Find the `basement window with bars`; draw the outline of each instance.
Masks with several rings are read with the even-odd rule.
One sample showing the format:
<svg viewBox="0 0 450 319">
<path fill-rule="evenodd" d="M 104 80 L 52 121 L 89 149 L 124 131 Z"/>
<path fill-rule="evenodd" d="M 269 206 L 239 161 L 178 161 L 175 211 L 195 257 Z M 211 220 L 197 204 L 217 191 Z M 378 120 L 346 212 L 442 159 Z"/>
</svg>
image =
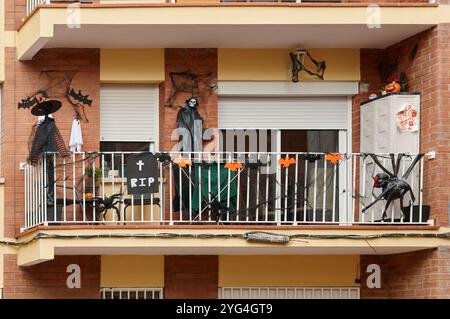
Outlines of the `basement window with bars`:
<svg viewBox="0 0 450 319">
<path fill-rule="evenodd" d="M 358 287 L 223 287 L 219 289 L 219 299 L 360 299 L 360 291 Z"/>
<path fill-rule="evenodd" d="M 101 298 L 104 299 L 163 299 L 163 288 L 102 288 L 101 291 Z"/>
</svg>

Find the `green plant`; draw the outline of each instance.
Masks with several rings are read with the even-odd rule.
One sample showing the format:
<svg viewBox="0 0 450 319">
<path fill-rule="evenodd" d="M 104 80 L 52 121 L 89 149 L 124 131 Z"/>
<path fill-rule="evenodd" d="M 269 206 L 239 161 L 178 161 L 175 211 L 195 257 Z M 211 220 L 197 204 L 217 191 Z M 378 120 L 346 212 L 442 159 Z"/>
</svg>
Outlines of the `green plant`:
<svg viewBox="0 0 450 319">
<path fill-rule="evenodd" d="M 103 175 L 103 171 L 100 167 L 96 168 L 95 167 L 95 172 L 93 172 L 93 168 L 91 167 L 86 167 L 85 170 L 85 175 L 92 178 L 93 176 L 93 174 L 95 174 L 95 178 L 98 179 L 102 177 Z"/>
</svg>

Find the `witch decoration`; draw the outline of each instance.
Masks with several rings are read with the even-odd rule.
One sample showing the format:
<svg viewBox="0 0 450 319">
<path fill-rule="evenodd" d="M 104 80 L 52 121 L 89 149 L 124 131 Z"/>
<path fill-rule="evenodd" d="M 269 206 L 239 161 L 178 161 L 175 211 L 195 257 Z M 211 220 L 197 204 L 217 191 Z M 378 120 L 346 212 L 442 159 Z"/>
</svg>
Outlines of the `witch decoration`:
<svg viewBox="0 0 450 319">
<path fill-rule="evenodd" d="M 51 100 L 43 98 L 32 108 L 31 113 L 35 116 L 39 116 L 40 118 L 33 128 L 30 138 L 28 162 L 33 165 L 36 165 L 43 153 L 53 152 L 57 153 L 62 157 L 68 156 L 68 152 L 65 146 L 64 141 L 55 123 L 55 121 L 50 115 L 61 108 L 61 102 L 57 100 Z"/>
<path fill-rule="evenodd" d="M 399 154 L 396 162 L 394 158 L 394 154 L 390 154 L 391 163 L 393 170 L 392 172 L 387 169 L 381 164 L 376 155 L 372 154 L 367 154 L 372 158 L 375 163 L 383 172 L 376 175 L 375 174 L 373 187 L 382 189 L 381 194 L 371 203 L 362 209 L 363 213 L 371 207 L 381 200 L 386 200 L 386 204 L 382 216 L 382 220 L 385 221 L 388 209 L 394 200 L 399 199 L 402 213 L 403 213 L 405 207 L 403 201 L 404 196 L 409 192 L 411 197 L 411 206 L 415 201 L 415 197 L 410 186 L 407 181 L 408 178 L 415 166 L 424 155 L 425 154 L 418 154 L 411 163 L 409 167 L 401 177 L 398 176 L 400 165 L 404 154 Z"/>
</svg>

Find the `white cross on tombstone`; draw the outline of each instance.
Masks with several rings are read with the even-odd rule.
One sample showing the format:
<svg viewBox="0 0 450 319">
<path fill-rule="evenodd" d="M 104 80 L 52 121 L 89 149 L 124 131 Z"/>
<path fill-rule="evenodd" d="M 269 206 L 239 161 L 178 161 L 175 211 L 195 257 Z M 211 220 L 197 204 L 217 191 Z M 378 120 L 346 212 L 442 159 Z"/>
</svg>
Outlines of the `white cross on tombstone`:
<svg viewBox="0 0 450 319">
<path fill-rule="evenodd" d="M 142 171 L 142 166 L 144 166 L 144 161 L 143 163 L 141 159 L 138 163 L 137 161 L 137 165 L 139 166 L 139 171 Z"/>
</svg>

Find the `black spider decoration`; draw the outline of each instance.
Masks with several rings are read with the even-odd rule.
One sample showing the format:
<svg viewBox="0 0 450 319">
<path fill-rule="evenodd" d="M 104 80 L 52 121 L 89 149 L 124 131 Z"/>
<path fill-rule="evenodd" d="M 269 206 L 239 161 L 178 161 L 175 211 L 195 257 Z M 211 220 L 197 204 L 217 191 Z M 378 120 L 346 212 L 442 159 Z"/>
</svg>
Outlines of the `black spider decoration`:
<svg viewBox="0 0 450 319">
<path fill-rule="evenodd" d="M 109 196 L 111 197 L 105 197 L 104 199 L 101 197 L 94 197 L 93 200 L 94 205 L 97 207 L 99 213 L 102 213 L 103 217 L 104 221 L 107 213 L 109 209 L 111 209 L 115 210 L 119 221 L 120 219 L 120 214 L 119 210 L 115 205 L 121 202 L 121 197 L 122 199 L 123 194 L 119 193 L 120 194 L 116 194 Z"/>
<path fill-rule="evenodd" d="M 394 154 L 390 154 L 391 163 L 393 168 L 393 172 L 389 171 L 381 164 L 376 155 L 372 154 L 367 154 L 372 158 L 376 165 L 378 165 L 384 173 L 378 173 L 374 178 L 374 188 L 381 188 L 382 190 L 381 194 L 371 203 L 362 209 L 363 213 L 371 207 L 381 200 L 386 200 L 386 204 L 382 216 L 383 222 L 386 218 L 386 213 L 393 200 L 399 199 L 400 201 L 401 210 L 403 213 L 403 198 L 406 193 L 410 193 L 412 202 L 411 205 L 415 202 L 415 197 L 410 186 L 406 180 L 419 160 L 425 155 L 423 154 L 418 154 L 414 159 L 404 174 L 400 177 L 398 177 L 399 170 L 401 161 L 404 155 L 405 154 L 399 154 L 395 163 Z"/>
</svg>

